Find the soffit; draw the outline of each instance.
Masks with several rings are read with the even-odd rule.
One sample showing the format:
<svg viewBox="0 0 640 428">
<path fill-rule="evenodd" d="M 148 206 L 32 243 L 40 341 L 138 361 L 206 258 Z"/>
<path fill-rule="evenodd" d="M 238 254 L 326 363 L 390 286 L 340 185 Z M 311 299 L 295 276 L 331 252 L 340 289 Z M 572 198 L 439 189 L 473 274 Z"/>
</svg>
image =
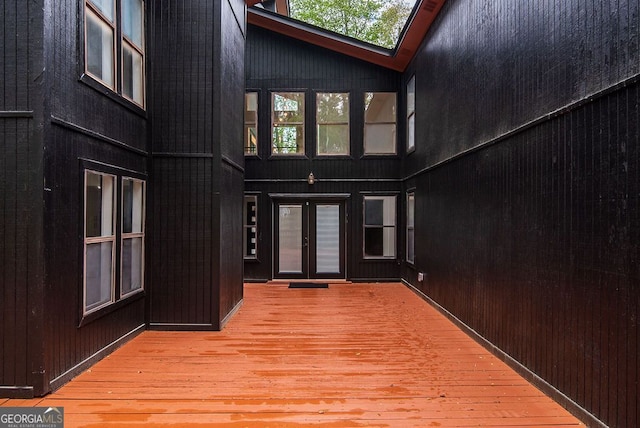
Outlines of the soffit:
<svg viewBox="0 0 640 428">
<path fill-rule="evenodd" d="M 249 7 L 261 2 L 257 0 L 245 0 L 248 7 L 247 19 L 249 23 L 316 45 L 329 49 L 382 66 L 399 71 L 404 71 L 414 56 L 433 22 L 446 0 L 418 0 L 410 17 L 402 37 L 395 49 L 389 50 L 328 31 L 323 30 L 299 21 L 258 8 Z"/>
</svg>

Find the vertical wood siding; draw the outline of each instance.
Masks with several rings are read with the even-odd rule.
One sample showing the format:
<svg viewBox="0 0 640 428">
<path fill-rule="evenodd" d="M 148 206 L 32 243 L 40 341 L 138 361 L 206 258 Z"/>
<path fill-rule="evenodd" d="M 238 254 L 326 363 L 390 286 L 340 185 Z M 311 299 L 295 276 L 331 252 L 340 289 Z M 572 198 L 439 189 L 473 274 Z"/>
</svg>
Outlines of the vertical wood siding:
<svg viewBox="0 0 640 428">
<path fill-rule="evenodd" d="M 466 324 L 574 401 L 598 420 L 609 426 L 634 427 L 639 425 L 639 353 L 640 272 L 638 266 L 639 201 L 640 89 L 637 76 L 640 69 L 640 7 L 637 2 L 621 0 L 612 2 L 559 0 L 533 4 L 502 1 L 468 2 L 449 0 L 404 79 L 415 73 L 417 88 L 417 151 L 405 159 L 406 188 L 416 186 L 416 266 L 402 268 L 407 279 Z M 461 156 L 461 152 L 487 142 L 494 143 Z M 426 272 L 425 283 L 417 283 L 417 272 Z"/>
<path fill-rule="evenodd" d="M 151 140 L 153 173 L 151 256 L 152 293 L 150 303 L 150 321 L 153 328 L 192 328 L 219 329 L 221 321 L 242 298 L 242 251 L 233 243 L 241 233 L 241 224 L 225 224 L 225 219 L 242 216 L 242 141 L 244 70 L 244 7 L 239 0 L 209 2 L 164 0 L 149 3 L 152 65 L 150 109 L 153 123 Z M 221 257 L 231 257 L 235 254 L 235 259 L 225 261 L 228 265 L 221 266 Z M 241 16 L 234 16 L 234 10 L 243 11 Z M 230 171 L 224 169 L 233 164 Z"/>
<path fill-rule="evenodd" d="M 271 279 L 272 263 L 271 201 L 268 193 L 347 193 L 352 195 L 347 202 L 348 223 L 347 250 L 347 276 L 352 279 L 399 278 L 399 267 L 396 261 L 363 261 L 362 249 L 362 191 L 400 192 L 400 156 L 363 157 L 364 93 L 370 91 L 398 91 L 400 82 L 399 73 L 379 67 L 249 25 L 247 31 L 246 88 L 259 91 L 258 133 L 259 157 L 246 157 L 246 191 L 259 192 L 259 221 L 258 261 L 245 262 L 245 278 L 250 279 Z M 291 159 L 270 157 L 271 141 L 270 93 L 275 90 L 305 91 L 306 124 L 305 133 L 306 158 Z M 315 93 L 333 91 L 350 92 L 350 158 L 318 158 L 315 154 Z M 316 184 L 311 187 L 305 181 L 310 172 L 317 178 Z M 398 113 L 398 142 L 402 139 L 401 113 Z M 401 102 L 398 94 L 399 107 Z"/>
</svg>

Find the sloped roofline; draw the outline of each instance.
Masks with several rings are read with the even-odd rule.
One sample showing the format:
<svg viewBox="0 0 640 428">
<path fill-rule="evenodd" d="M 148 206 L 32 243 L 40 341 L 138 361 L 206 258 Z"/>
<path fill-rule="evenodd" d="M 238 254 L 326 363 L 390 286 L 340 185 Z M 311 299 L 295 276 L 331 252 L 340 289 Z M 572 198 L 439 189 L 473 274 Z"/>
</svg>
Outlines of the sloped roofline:
<svg viewBox="0 0 640 428">
<path fill-rule="evenodd" d="M 247 18 L 249 23 L 316 45 L 398 71 L 404 71 L 415 55 L 429 29 L 446 0 L 418 0 L 415 5 L 395 49 L 387 49 L 316 27 L 294 19 L 259 8 L 249 7 L 261 2 L 258 0 L 245 0 L 248 7 Z"/>
</svg>

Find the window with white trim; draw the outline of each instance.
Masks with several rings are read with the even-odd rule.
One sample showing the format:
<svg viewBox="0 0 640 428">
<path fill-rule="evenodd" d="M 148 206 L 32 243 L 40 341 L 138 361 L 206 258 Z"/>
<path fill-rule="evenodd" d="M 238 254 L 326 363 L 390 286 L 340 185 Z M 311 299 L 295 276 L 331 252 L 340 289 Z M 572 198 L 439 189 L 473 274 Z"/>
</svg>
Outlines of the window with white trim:
<svg viewBox="0 0 640 428">
<path fill-rule="evenodd" d="M 305 121 L 305 92 L 274 92 L 271 97 L 272 119 L 272 154 L 277 155 L 304 155 L 305 151 L 305 137 L 304 133 Z"/>
<path fill-rule="evenodd" d="M 243 253 L 245 259 L 257 259 L 257 197 L 256 195 L 247 195 L 244 197 L 243 222 Z"/>
<path fill-rule="evenodd" d="M 396 258 L 396 196 L 364 196 L 364 241 L 363 245 L 365 258 Z"/>
<path fill-rule="evenodd" d="M 132 178 L 122 178 L 122 222 L 121 245 L 121 283 L 120 296 L 124 297 L 143 288 L 144 284 L 144 272 L 145 204 L 145 182 L 141 180 Z"/>
<path fill-rule="evenodd" d="M 130 295 L 135 294 L 144 289 L 145 221 L 146 182 L 140 179 L 121 176 L 117 173 L 109 173 L 85 168 L 84 173 L 84 251 L 83 274 L 83 314 L 88 315 Z M 116 272 L 120 273 L 118 278 Z"/>
<path fill-rule="evenodd" d="M 365 101 L 364 106 L 365 110 L 364 141 L 364 153 L 367 155 L 373 155 L 396 154 L 396 93 L 374 92 L 367 92 L 365 95 Z"/>
<path fill-rule="evenodd" d="M 141 107 L 144 107 L 145 97 L 144 0 L 85 0 L 85 73 L 108 88 Z"/>
<path fill-rule="evenodd" d="M 115 212 L 116 176 L 88 170 L 85 173 L 85 200 L 84 255 L 84 314 L 89 313 L 113 302 L 115 298 L 114 290 L 115 278 L 115 247 L 116 241 Z"/>
<path fill-rule="evenodd" d="M 350 150 L 349 103 L 349 93 L 317 93 L 316 100 L 317 153 L 319 155 L 349 155 Z"/>
<path fill-rule="evenodd" d="M 416 90 L 415 81 L 415 75 L 410 78 L 407 84 L 406 90 L 407 102 L 407 146 L 406 148 L 407 152 L 415 150 L 415 94 Z"/>
<path fill-rule="evenodd" d="M 416 193 L 412 192 L 407 193 L 406 232 L 406 261 L 413 264 L 415 261 L 415 194 Z"/>
</svg>

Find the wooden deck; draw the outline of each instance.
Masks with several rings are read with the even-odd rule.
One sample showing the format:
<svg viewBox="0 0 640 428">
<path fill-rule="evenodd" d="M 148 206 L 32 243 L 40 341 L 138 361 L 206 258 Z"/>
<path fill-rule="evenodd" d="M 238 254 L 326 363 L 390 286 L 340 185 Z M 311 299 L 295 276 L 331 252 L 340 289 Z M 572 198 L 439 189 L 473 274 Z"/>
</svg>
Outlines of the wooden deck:
<svg viewBox="0 0 640 428">
<path fill-rule="evenodd" d="M 290 289 L 283 285 L 246 284 L 244 305 L 222 332 L 145 332 L 54 393 L 40 400 L 5 400 L 0 405 L 64 406 L 66 427 L 142 426 L 263 427 L 363 427 L 496 426 L 579 426 L 579 421 L 471 339 L 402 284 L 331 284 L 328 289 Z"/>
</svg>

